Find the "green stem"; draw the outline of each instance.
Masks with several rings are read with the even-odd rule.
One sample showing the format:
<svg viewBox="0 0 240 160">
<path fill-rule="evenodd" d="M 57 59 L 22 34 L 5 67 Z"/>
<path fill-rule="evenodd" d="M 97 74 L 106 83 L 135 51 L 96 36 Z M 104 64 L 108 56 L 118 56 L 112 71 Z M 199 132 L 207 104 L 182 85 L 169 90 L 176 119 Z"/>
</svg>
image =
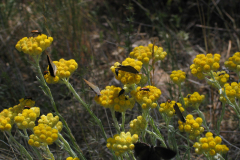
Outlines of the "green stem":
<svg viewBox="0 0 240 160">
<path fill-rule="evenodd" d="M 117 119 L 115 115 L 115 113 L 114 109 L 110 109 L 112 117 L 114 122 L 114 126 L 117 131 L 118 134 L 120 134 L 120 129 Z"/>
<path fill-rule="evenodd" d="M 101 132 L 101 135 L 102 133 L 104 139 L 106 140 L 104 141 L 107 141 L 107 137 L 100 119 L 98 119 L 96 115 L 93 113 L 89 107 L 81 98 L 77 93 L 70 83 L 69 83 L 68 79 L 61 79 L 62 81 L 68 88 L 73 94 L 74 96 L 82 105 L 88 112 L 92 117 L 100 128 Z M 113 156 L 113 159 L 117 159 L 117 158 L 112 150 L 111 152 Z"/>
<path fill-rule="evenodd" d="M 148 130 L 145 131 L 152 136 L 153 136 L 157 139 L 161 141 L 161 144 L 165 145 L 163 146 L 167 148 L 167 144 L 166 146 L 164 139 L 160 136 L 155 133 Z"/>
<path fill-rule="evenodd" d="M 20 143 L 16 141 L 14 137 L 12 136 L 11 131 L 7 131 L 8 135 L 10 136 L 10 140 L 12 141 L 19 147 L 21 154 L 22 155 L 27 156 L 25 157 L 29 160 L 33 160 L 33 159 L 26 149 L 25 150 L 25 146 L 24 148 Z"/>
<path fill-rule="evenodd" d="M 125 120 L 125 112 L 122 112 L 122 122 L 121 127 L 123 132 L 125 132 L 125 126 L 124 128 Z"/>
<path fill-rule="evenodd" d="M 86 160 L 82 153 L 80 148 L 77 143 L 74 136 L 73 136 L 69 127 L 68 126 L 68 125 L 65 120 L 58 111 L 50 89 L 46 83 L 46 82 L 41 71 L 41 69 L 39 65 L 39 62 L 40 58 L 36 56 L 36 57 L 33 56 L 34 59 L 36 63 L 34 65 L 35 69 L 36 68 L 38 76 L 40 77 L 40 79 L 38 78 L 39 83 L 42 85 L 42 89 L 44 93 L 46 93 L 49 99 L 50 99 L 51 105 L 52 105 L 54 110 L 61 120 L 65 127 L 68 133 L 69 136 L 70 134 L 70 139 L 74 146 L 76 148 L 80 158 L 84 160 Z"/>
<path fill-rule="evenodd" d="M 233 108 L 237 115 L 240 120 L 240 114 L 238 110 L 239 107 L 234 105 L 229 99 L 226 94 L 225 89 L 225 87 L 223 91 L 220 85 L 216 80 L 213 74 L 213 71 L 211 71 L 210 74 L 210 76 L 213 80 L 213 82 L 217 88 L 217 89 L 222 91 L 222 95 L 223 95 L 227 102 L 227 104 L 228 104 Z M 208 82 L 209 80 L 210 79 L 205 78 L 206 79 L 207 79 Z"/>
<path fill-rule="evenodd" d="M 198 109 L 200 108 L 196 108 L 196 110 L 199 116 L 202 118 L 204 126 L 205 126 L 208 131 L 209 132 L 210 132 L 209 127 L 207 125 L 206 120 L 204 114 Z"/>
<path fill-rule="evenodd" d="M 187 138 L 188 136 L 187 140 L 188 146 L 187 152 L 188 156 L 188 160 L 190 160 L 190 151 L 189 147 L 190 149 L 189 137 L 189 133 L 187 133 Z"/>
<path fill-rule="evenodd" d="M 225 106 L 226 108 L 225 103 L 222 103 L 222 110 L 221 115 L 219 120 L 218 118 L 217 125 L 217 133 L 218 137 L 220 133 L 220 126 L 223 119 L 223 118 L 225 111 Z"/>
<path fill-rule="evenodd" d="M 42 160 L 42 157 L 38 149 L 36 148 L 38 147 L 32 146 L 31 146 L 34 151 L 37 155 L 37 158 L 40 160 Z M 28 133 L 27 135 L 27 130 L 25 129 L 23 129 L 24 135 L 21 135 L 28 141 L 29 140 Z M 20 131 L 19 132 L 22 134 Z"/>
<path fill-rule="evenodd" d="M 74 96 L 82 105 L 88 112 L 95 121 L 100 128 L 102 132 L 103 137 L 107 142 L 107 137 L 102 124 L 101 122 L 91 110 L 89 107 L 81 98 L 77 93 L 70 83 L 69 82 L 68 80 L 64 79 L 62 79 L 62 81 L 68 88 L 73 94 Z"/>
<path fill-rule="evenodd" d="M 43 148 L 45 152 L 46 154 L 47 152 L 47 155 L 52 159 L 50 160 L 55 160 L 55 159 L 49 148 L 47 144 L 43 146 Z"/>
<path fill-rule="evenodd" d="M 68 152 L 71 157 L 77 157 L 76 153 L 72 150 L 69 144 L 59 132 L 58 135 L 58 136 L 61 141 L 62 141 L 64 149 Z"/>
<path fill-rule="evenodd" d="M 142 67 L 143 70 L 146 75 L 147 75 L 148 79 L 148 85 L 151 85 L 150 72 L 148 68 L 148 65 L 144 65 L 144 67 Z"/>
<path fill-rule="evenodd" d="M 132 156 L 133 160 L 137 160 L 136 159 L 134 155 L 133 152 L 130 152 L 130 153 Z"/>
<path fill-rule="evenodd" d="M 152 117 L 149 121 L 151 125 L 156 133 L 149 131 L 146 129 L 146 131 L 150 134 L 154 136 L 161 141 L 161 143 L 165 146 L 163 147 L 167 147 L 167 145 L 166 145 L 163 137 L 160 132 L 157 128 L 154 123 L 154 119 L 153 121 Z"/>
</svg>

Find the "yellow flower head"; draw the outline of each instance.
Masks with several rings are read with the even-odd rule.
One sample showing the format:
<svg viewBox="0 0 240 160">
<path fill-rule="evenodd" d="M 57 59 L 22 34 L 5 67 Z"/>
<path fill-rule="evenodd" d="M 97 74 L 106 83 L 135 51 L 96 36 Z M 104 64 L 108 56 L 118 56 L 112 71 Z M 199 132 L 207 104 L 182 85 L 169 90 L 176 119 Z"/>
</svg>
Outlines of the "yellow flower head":
<svg viewBox="0 0 240 160">
<path fill-rule="evenodd" d="M 188 133 L 189 133 L 189 137 L 192 141 L 193 140 L 201 134 L 204 130 L 204 129 L 205 128 L 201 127 L 202 123 L 202 118 L 198 117 L 195 120 L 194 117 L 190 114 L 189 113 L 186 117 L 186 123 L 184 123 L 181 121 L 180 120 L 178 121 L 179 127 L 180 132 L 184 132 L 184 131 Z"/>
<path fill-rule="evenodd" d="M 174 106 L 176 102 L 174 101 L 168 102 L 168 101 L 165 103 L 161 103 L 160 106 L 159 110 L 161 113 L 165 113 L 168 117 L 173 117 L 171 116 L 175 115 L 175 113 Z M 185 111 L 184 110 L 184 108 L 183 108 L 181 103 L 177 103 L 178 106 L 181 112 Z"/>
<path fill-rule="evenodd" d="M 130 128 L 129 132 L 133 135 L 134 134 L 140 135 L 140 134 L 145 128 L 147 123 L 146 122 L 145 118 L 141 116 L 138 116 L 137 119 L 132 120 L 130 123 Z"/>
<path fill-rule="evenodd" d="M 3 131 L 10 131 L 12 127 L 13 123 L 13 117 L 14 119 L 13 112 L 9 109 L 4 109 L 0 114 L 0 130 Z"/>
<path fill-rule="evenodd" d="M 76 157 L 76 158 L 71 157 L 67 157 L 66 160 L 80 160 L 80 159 Z"/>
<path fill-rule="evenodd" d="M 46 36 L 45 34 L 41 34 L 36 37 L 28 37 L 30 38 L 25 37 L 18 41 L 15 47 L 20 53 L 21 51 L 32 56 L 40 55 L 46 48 L 50 46 L 54 38 Z"/>
<path fill-rule="evenodd" d="M 215 153 L 225 153 L 230 149 L 225 145 L 221 145 L 222 139 L 218 136 L 217 136 L 214 138 L 212 133 L 211 132 L 207 132 L 206 135 L 206 137 L 203 137 L 199 139 L 199 142 L 197 142 L 192 146 L 195 148 L 195 152 L 200 154 L 206 152 L 204 153 L 209 153 L 209 155 L 213 156 L 217 154 Z"/>
<path fill-rule="evenodd" d="M 45 124 L 39 124 L 39 125 L 34 127 L 33 130 L 34 134 L 30 135 L 29 138 L 28 144 L 32 146 L 39 147 L 45 144 L 49 145 L 56 141 L 58 137 L 58 131 L 57 129 L 53 129 L 53 128 Z"/>
<path fill-rule="evenodd" d="M 12 126 L 14 123 L 14 119 L 20 112 L 21 114 L 25 106 L 28 106 L 29 108 L 34 106 L 35 104 L 35 100 L 34 102 L 31 98 L 27 98 L 25 99 L 23 98 L 19 100 L 20 103 L 19 104 L 14 106 L 15 107 L 11 107 L 8 109 L 4 109 L 0 114 L 0 130 L 3 131 L 7 131 L 11 130 Z"/>
<path fill-rule="evenodd" d="M 130 52 L 129 56 L 132 58 L 136 59 L 140 61 L 144 64 L 146 65 L 149 64 L 149 60 L 152 59 L 152 50 L 153 44 L 149 44 L 147 47 L 141 46 L 135 47 L 132 52 Z M 164 52 L 162 47 L 154 46 L 154 59 L 155 61 L 162 60 L 166 57 L 167 53 L 165 51 Z"/>
<path fill-rule="evenodd" d="M 217 72 L 213 72 L 213 75 L 215 79 L 220 85 L 221 87 L 225 86 L 223 85 L 226 84 L 229 79 L 229 74 L 226 73 L 226 71 L 219 71 Z M 212 82 L 210 82 L 213 81 L 213 79 L 209 79 L 212 80 L 210 81 L 208 81 L 206 82 L 212 86 L 216 87 L 217 89 L 217 86 Z"/>
<path fill-rule="evenodd" d="M 232 57 L 229 57 L 228 61 L 225 61 L 224 64 L 229 70 L 234 70 L 232 71 L 239 72 L 240 70 L 240 52 L 236 52 Z"/>
<path fill-rule="evenodd" d="M 14 121 L 17 125 L 19 129 L 24 129 L 33 128 L 35 126 L 35 122 L 37 118 L 38 116 L 39 118 L 40 112 L 40 108 L 38 107 L 32 107 L 29 109 L 25 109 L 14 118 Z"/>
<path fill-rule="evenodd" d="M 141 88 L 142 87 L 137 87 L 137 89 L 132 91 L 131 92 L 132 97 L 134 97 L 138 103 L 142 106 L 142 109 L 156 108 L 157 106 L 157 101 L 159 98 L 161 94 L 161 90 L 157 88 L 154 86 L 148 86 Z"/>
<path fill-rule="evenodd" d="M 113 150 L 114 151 L 116 156 L 120 156 L 124 153 L 128 151 L 130 151 L 134 149 L 134 142 L 135 144 L 138 140 L 138 136 L 139 135 L 135 134 L 131 136 L 131 134 L 130 132 L 124 133 L 126 132 L 121 132 L 120 135 L 116 134 L 113 138 L 108 138 L 107 141 L 107 145 L 106 145 L 108 148 Z"/>
<path fill-rule="evenodd" d="M 220 57 L 221 57 L 220 54 L 215 54 L 213 55 L 210 53 L 206 55 L 205 54 L 201 54 L 197 55 L 195 59 L 193 60 L 193 64 L 190 66 L 191 72 L 193 75 L 199 79 L 203 79 L 204 77 L 203 73 L 207 73 L 211 71 L 211 70 L 214 71 L 219 70 L 217 69 L 221 66 L 219 65 Z"/>
<path fill-rule="evenodd" d="M 128 98 L 130 97 L 123 94 L 119 96 L 119 93 L 122 89 L 120 87 L 110 86 L 105 86 L 107 87 L 103 90 L 101 90 L 101 96 L 95 96 L 95 101 L 99 104 L 106 108 L 109 108 L 114 110 L 118 112 L 124 112 L 128 109 L 132 109 L 134 106 L 135 102 L 134 98 Z"/>
<path fill-rule="evenodd" d="M 181 84 L 186 78 L 186 73 L 180 70 L 176 71 L 172 71 L 172 74 L 170 76 L 171 80 L 176 84 Z"/>
<path fill-rule="evenodd" d="M 198 107 L 200 103 L 202 103 L 205 98 L 205 96 L 203 95 L 201 95 L 197 92 L 192 93 L 194 94 L 188 94 L 187 97 L 184 98 L 185 106 L 188 107 Z"/>
<path fill-rule="evenodd" d="M 51 127 L 56 129 L 60 132 L 62 130 L 62 126 L 63 126 L 61 121 L 59 121 L 59 117 L 57 116 L 54 117 L 52 113 L 48 113 L 46 117 L 46 115 L 42 115 L 41 117 L 38 121 L 39 124 L 45 124 Z"/>
<path fill-rule="evenodd" d="M 124 84 L 135 84 L 133 83 L 137 84 L 139 83 L 141 79 L 141 75 L 136 73 L 133 73 L 125 71 L 119 70 L 117 69 L 121 64 L 118 62 L 117 61 L 114 65 L 114 66 L 111 67 L 111 71 L 115 74 L 115 78 L 118 80 L 119 80 Z M 141 70 L 142 66 L 142 62 L 131 58 L 127 58 L 122 62 L 122 66 L 130 66 L 134 68 L 139 72 Z M 118 76 L 116 73 L 116 69 L 118 70 Z"/>
<path fill-rule="evenodd" d="M 235 98 L 238 98 L 239 100 L 240 96 L 240 83 L 234 82 L 230 83 L 232 84 L 226 83 L 224 86 L 224 88 L 222 88 L 222 92 L 223 91 L 225 87 L 225 90 L 226 94 L 230 101 L 233 103 L 235 102 Z M 226 101 L 226 100 L 222 94 L 221 92 L 220 95 L 220 100 L 222 101 Z"/>
<path fill-rule="evenodd" d="M 49 65 L 47 69 L 48 69 L 48 73 L 44 75 L 44 77 L 47 83 L 52 84 L 58 83 L 61 78 L 69 78 L 78 67 L 78 65 L 74 59 L 66 60 L 64 60 L 63 58 L 58 61 L 53 61 L 53 62 L 56 66 L 57 67 L 56 76 L 54 77 L 51 76 L 49 70 Z"/>
</svg>

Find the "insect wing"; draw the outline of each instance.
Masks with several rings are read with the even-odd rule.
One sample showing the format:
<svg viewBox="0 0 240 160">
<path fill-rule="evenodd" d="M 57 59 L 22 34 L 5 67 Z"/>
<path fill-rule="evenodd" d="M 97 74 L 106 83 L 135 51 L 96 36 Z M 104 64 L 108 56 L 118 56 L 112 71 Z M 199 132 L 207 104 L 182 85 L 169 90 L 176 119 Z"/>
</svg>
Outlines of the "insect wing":
<svg viewBox="0 0 240 160">
<path fill-rule="evenodd" d="M 118 68 L 115 68 L 115 73 L 118 77 L 119 69 Z"/>
<path fill-rule="evenodd" d="M 174 108 L 175 111 L 179 119 L 184 123 L 186 123 L 186 121 L 181 112 L 177 104 L 178 103 L 175 103 Z"/>
<path fill-rule="evenodd" d="M 49 66 L 49 71 L 51 76 L 54 77 L 56 76 L 57 67 L 56 66 L 52 61 L 49 55 L 47 55 L 47 58 Z"/>
<path fill-rule="evenodd" d="M 40 34 L 41 36 L 41 32 L 37 30 L 32 30 L 31 33 L 36 34 Z"/>
<path fill-rule="evenodd" d="M 118 97 L 124 93 L 126 91 L 123 89 L 122 88 L 118 95 Z"/>
<path fill-rule="evenodd" d="M 88 81 L 84 79 L 84 80 L 91 89 L 99 96 L 101 96 L 100 89 L 95 85 Z"/>
<path fill-rule="evenodd" d="M 158 155 L 160 157 L 164 159 L 170 159 L 176 156 L 176 152 L 171 149 L 163 147 L 154 147 L 154 153 Z"/>
<path fill-rule="evenodd" d="M 150 91 L 150 89 L 145 87 L 141 88 L 140 87 L 140 91 Z"/>
<path fill-rule="evenodd" d="M 137 74 L 139 73 L 135 68 L 129 65 L 127 66 L 122 66 L 122 65 L 118 67 L 118 70 L 120 70 L 132 73 Z"/>
<path fill-rule="evenodd" d="M 32 107 L 28 106 L 24 106 L 24 109 L 30 109 Z"/>
<path fill-rule="evenodd" d="M 144 160 L 148 159 L 150 160 L 149 157 L 149 156 L 151 153 L 151 146 L 145 143 L 139 142 L 138 142 L 134 144 L 135 148 L 134 146 L 134 154 L 136 158 L 137 156 L 139 160 Z"/>
</svg>

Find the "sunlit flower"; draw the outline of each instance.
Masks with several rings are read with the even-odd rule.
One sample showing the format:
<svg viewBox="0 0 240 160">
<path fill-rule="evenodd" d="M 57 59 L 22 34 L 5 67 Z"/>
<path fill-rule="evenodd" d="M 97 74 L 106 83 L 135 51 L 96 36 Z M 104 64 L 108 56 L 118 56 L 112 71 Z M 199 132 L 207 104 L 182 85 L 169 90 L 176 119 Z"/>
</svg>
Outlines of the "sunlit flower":
<svg viewBox="0 0 240 160">
<path fill-rule="evenodd" d="M 53 40 L 53 38 L 48 36 L 44 34 L 42 34 L 35 37 L 25 37 L 18 41 L 15 47 L 20 53 L 21 51 L 32 56 L 39 55 L 48 47 L 50 46 Z"/>
<path fill-rule="evenodd" d="M 108 138 L 107 140 L 107 144 L 106 146 L 110 149 L 112 149 L 114 151 L 116 156 L 119 156 L 128 151 L 130 151 L 134 149 L 134 142 L 135 144 L 138 140 L 138 136 L 139 135 L 135 134 L 131 136 L 131 134 L 130 132 L 124 133 L 126 132 L 121 132 L 119 136 L 119 134 L 114 135 L 114 137 L 112 138 Z"/>
</svg>

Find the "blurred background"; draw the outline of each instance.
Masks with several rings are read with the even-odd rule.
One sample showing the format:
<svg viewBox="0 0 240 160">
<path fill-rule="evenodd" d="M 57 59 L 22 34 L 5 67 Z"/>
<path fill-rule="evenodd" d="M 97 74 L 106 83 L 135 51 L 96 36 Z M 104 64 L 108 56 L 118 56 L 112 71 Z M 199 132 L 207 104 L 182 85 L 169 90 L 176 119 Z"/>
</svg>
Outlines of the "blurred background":
<svg viewBox="0 0 240 160">
<path fill-rule="evenodd" d="M 53 111 L 50 101 L 39 87 L 34 69 L 30 64 L 31 59 L 26 54 L 18 52 L 15 48 L 16 43 L 22 38 L 32 36 L 31 31 L 38 30 L 54 39 L 52 44 L 47 51 L 51 56 L 52 60 L 67 59 L 75 59 L 79 66 L 69 81 L 90 107 L 102 122 L 109 137 L 116 133 L 112 125 L 112 119 L 109 110 L 95 104 L 93 99 L 95 95 L 83 81 L 83 77 L 103 89 L 108 85 L 122 86 L 115 78 L 110 68 L 115 62 L 121 62 L 127 57 L 134 47 L 141 45 L 146 46 L 156 40 L 155 45 L 163 47 L 168 54 L 164 61 L 155 64 L 154 83 L 162 92 L 159 103 L 165 102 L 169 99 L 178 101 L 177 89 L 170 80 L 169 76 L 172 70 L 183 70 L 188 74 L 182 90 L 184 96 L 197 92 L 206 96 L 205 100 L 200 109 L 204 112 L 210 126 L 213 131 L 221 110 L 221 104 L 219 100 L 218 92 L 203 81 L 198 80 L 191 75 L 189 67 L 197 54 L 202 53 L 219 53 L 221 57 L 221 68 L 227 59 L 236 52 L 240 51 L 239 32 L 238 28 L 240 20 L 239 8 L 240 0 L 163 0 L 159 1 L 149 0 L 58 0 L 37 0 L 33 1 L 25 0 L 0 0 L 0 111 L 18 104 L 20 99 L 30 95 L 36 102 L 36 106 L 41 108 L 41 114 L 45 114 Z M 55 84 L 50 87 L 58 109 L 69 125 L 78 143 L 87 159 L 111 159 L 111 155 L 104 140 L 101 136 L 99 129 L 93 122 L 90 116 L 75 99 L 64 85 Z M 221 135 L 228 141 L 222 141 L 230 148 L 229 159 L 237 158 L 240 146 L 238 121 L 228 106 L 221 128 Z M 0 131 L 0 154 L 10 159 L 15 157 L 10 147 L 3 142 L 8 142 Z M 52 145 L 51 149 L 58 159 L 66 158 L 68 154 L 56 146 Z M 126 123 L 137 117 L 140 113 L 135 106 L 132 111 L 127 111 Z M 48 66 L 45 52 L 43 52 L 40 64 L 43 72 Z M 164 122 L 157 110 L 151 110 L 152 114 L 156 117 L 158 123 Z M 180 154 L 184 155 L 186 151 L 184 147 L 179 147 Z M 204 158 L 195 154 L 193 147 L 191 157 Z M 236 75 L 232 74 L 230 81 L 236 81 Z M 121 115 L 116 114 L 121 123 Z M 179 126 L 176 119 L 175 127 Z M 162 134 L 167 132 L 162 128 Z M 183 144 L 187 142 L 178 141 Z M 27 142 L 20 142 L 27 145 Z"/>
</svg>

